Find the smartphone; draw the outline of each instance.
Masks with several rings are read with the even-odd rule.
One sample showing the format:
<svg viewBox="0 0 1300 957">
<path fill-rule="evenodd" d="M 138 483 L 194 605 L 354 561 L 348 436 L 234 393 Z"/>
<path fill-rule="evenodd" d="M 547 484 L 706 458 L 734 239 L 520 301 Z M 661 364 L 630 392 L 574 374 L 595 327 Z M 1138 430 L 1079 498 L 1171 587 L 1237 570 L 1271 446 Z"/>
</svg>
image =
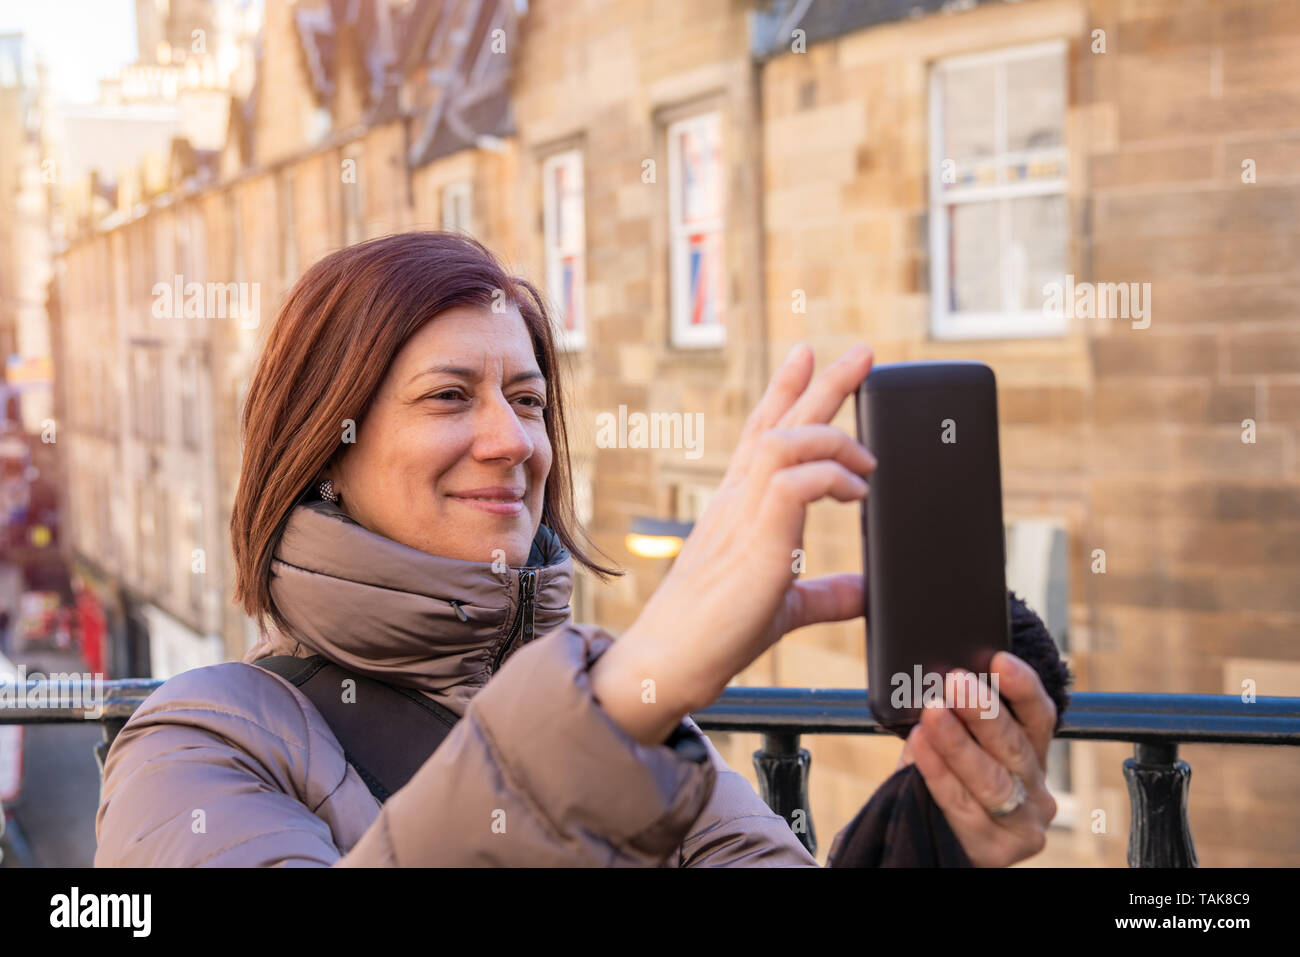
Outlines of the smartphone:
<svg viewBox="0 0 1300 957">
<path fill-rule="evenodd" d="M 926 694 L 943 694 L 943 674 L 957 666 L 987 678 L 993 655 L 1011 648 L 1009 599 L 1005 584 L 1006 542 L 1003 522 L 995 377 L 991 368 L 977 361 L 920 361 L 880 365 L 872 369 L 855 394 L 858 438 L 878 459 L 861 512 L 866 610 L 866 645 L 869 709 L 883 728 L 904 737 L 919 719 Z"/>
</svg>

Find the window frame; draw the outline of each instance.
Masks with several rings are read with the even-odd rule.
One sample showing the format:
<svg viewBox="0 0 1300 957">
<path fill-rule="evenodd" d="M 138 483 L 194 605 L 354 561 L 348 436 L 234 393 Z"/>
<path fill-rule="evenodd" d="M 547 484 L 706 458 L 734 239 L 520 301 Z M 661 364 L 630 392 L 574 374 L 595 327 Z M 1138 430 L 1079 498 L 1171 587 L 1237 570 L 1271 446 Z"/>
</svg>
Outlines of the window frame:
<svg viewBox="0 0 1300 957">
<path fill-rule="evenodd" d="M 725 347 L 728 310 L 727 236 L 726 151 L 723 130 L 724 113 L 720 106 L 670 122 L 665 131 L 669 170 L 669 226 L 668 241 L 670 288 L 670 343 L 677 349 Z M 718 291 L 719 322 L 706 326 L 692 326 L 686 317 L 689 310 L 688 231 L 683 223 L 682 158 L 677 147 L 679 135 L 683 130 L 717 124 L 719 209 L 717 219 L 698 226 L 690 232 L 706 231 L 717 234 L 720 247 L 721 276 Z"/>
<path fill-rule="evenodd" d="M 471 179 L 462 179 L 442 185 L 440 200 L 441 206 L 440 223 L 443 231 L 458 231 L 470 236 L 473 236 L 473 191 Z M 451 225 L 452 218 L 449 214 L 455 202 L 464 202 L 464 223 L 460 225 Z"/>
<path fill-rule="evenodd" d="M 700 520 L 718 492 L 721 482 L 720 477 L 717 481 L 711 482 L 696 480 L 682 480 L 674 483 L 674 516 L 676 521 L 694 524 Z"/>
<path fill-rule="evenodd" d="M 172 535 L 172 517 L 171 513 L 173 496 L 167 487 L 159 486 L 153 491 L 156 496 L 154 507 L 154 538 L 153 545 L 157 553 L 155 568 L 155 576 L 152 582 L 157 589 L 157 593 L 163 595 L 170 605 L 175 596 L 176 577 L 174 565 L 176 557 Z"/>
<path fill-rule="evenodd" d="M 198 357 L 193 351 L 184 351 L 177 356 L 181 445 L 187 450 L 196 451 L 200 449 L 200 432 L 198 398 Z"/>
<path fill-rule="evenodd" d="M 1006 309 L 1008 287 L 1004 258 L 999 286 L 1004 307 L 996 311 L 950 312 L 948 208 L 956 205 L 992 201 L 998 203 L 999 243 L 1009 230 L 1009 204 L 1004 200 L 1040 196 L 1063 196 L 1068 204 L 1068 136 L 1069 82 L 1068 43 L 1062 38 L 934 60 L 929 71 L 930 193 L 928 203 L 930 259 L 931 339 L 1034 338 L 1062 337 L 1070 330 L 1066 315 L 1049 315 L 1045 309 L 1012 312 Z M 992 158 L 1001 181 L 1007 161 L 1020 157 L 1056 156 L 1061 163 L 1062 175 L 1050 180 L 943 189 L 942 172 L 946 148 L 944 132 L 943 81 L 948 71 L 992 63 L 998 65 L 995 83 L 995 151 Z M 1037 58 L 1049 53 L 1060 55 L 1065 93 L 1061 117 L 1062 145 L 1044 150 L 1010 152 L 1005 149 L 1007 133 L 1006 65 L 1017 60 Z M 1067 209 L 1065 272 L 1069 270 L 1069 229 Z"/>
<path fill-rule="evenodd" d="M 587 345 L 586 284 L 587 251 L 585 221 L 585 165 L 582 150 L 576 147 L 550 154 L 542 162 L 543 236 L 544 265 L 548 295 L 555 308 L 557 348 L 566 351 L 582 350 Z M 572 165 L 576 170 L 579 212 L 578 239 L 574 250 L 563 250 L 556 234 L 558 205 L 563 199 L 553 192 L 554 170 L 561 165 Z M 576 255 L 578 264 L 574 293 L 578 316 L 574 328 L 570 330 L 566 326 L 568 318 L 562 290 L 562 269 L 564 258 Z"/>
<path fill-rule="evenodd" d="M 164 400 L 167 393 L 165 378 L 166 374 L 163 351 L 160 345 L 155 345 L 148 351 L 148 360 L 150 384 L 149 395 L 151 407 L 149 414 L 150 428 L 150 440 L 156 444 L 164 444 L 167 438 L 164 404 Z"/>
<path fill-rule="evenodd" d="M 189 565 L 188 596 L 189 609 L 195 616 L 202 616 L 204 611 L 206 571 L 206 552 L 203 541 L 202 503 L 198 496 L 191 490 L 184 500 L 186 526 L 191 548 Z M 193 571 L 193 551 L 196 549 L 204 551 L 205 573 L 200 573 Z"/>
<path fill-rule="evenodd" d="M 1009 589 L 1019 585 L 1016 592 L 1040 618 L 1048 629 L 1063 660 L 1068 664 L 1071 660 L 1072 644 L 1069 628 L 1071 539 L 1074 529 L 1067 516 L 1053 513 L 1007 512 L 1003 518 L 1008 584 Z M 1054 739 L 1048 754 L 1047 782 L 1058 803 L 1058 813 L 1050 825 L 1056 828 L 1072 829 L 1079 821 L 1079 789 L 1073 767 L 1073 750 L 1068 740 Z M 1043 592 L 1041 596 L 1029 592 L 1022 582 L 1011 581 L 1020 562 L 1012 562 L 1013 529 L 1020 524 L 1039 526 L 1053 536 L 1046 542 L 1048 569 L 1042 582 Z M 1054 581 L 1052 570 L 1061 572 L 1064 591 L 1064 619 L 1058 623 L 1060 634 L 1051 633 L 1051 594 Z M 1051 561 L 1057 547 L 1057 535 L 1060 540 L 1061 553 L 1060 566 L 1053 567 Z M 1036 566 L 1042 562 L 1030 562 Z"/>
</svg>

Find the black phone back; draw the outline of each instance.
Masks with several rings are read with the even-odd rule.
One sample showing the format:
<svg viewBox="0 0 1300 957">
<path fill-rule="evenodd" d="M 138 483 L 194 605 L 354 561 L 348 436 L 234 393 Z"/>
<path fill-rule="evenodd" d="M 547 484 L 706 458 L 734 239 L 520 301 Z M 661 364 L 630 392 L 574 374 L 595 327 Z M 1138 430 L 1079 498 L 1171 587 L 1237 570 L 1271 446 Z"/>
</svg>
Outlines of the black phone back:
<svg viewBox="0 0 1300 957">
<path fill-rule="evenodd" d="M 991 659 L 998 650 L 1010 650 L 1010 612 L 1005 580 L 1005 534 L 1003 525 L 995 377 L 988 365 L 973 361 L 924 361 L 881 365 L 872 370 L 857 391 L 856 406 L 859 440 L 878 458 L 862 508 L 869 703 L 875 718 L 887 729 L 903 737 L 919 719 L 924 682 L 957 666 L 986 676 Z"/>
</svg>

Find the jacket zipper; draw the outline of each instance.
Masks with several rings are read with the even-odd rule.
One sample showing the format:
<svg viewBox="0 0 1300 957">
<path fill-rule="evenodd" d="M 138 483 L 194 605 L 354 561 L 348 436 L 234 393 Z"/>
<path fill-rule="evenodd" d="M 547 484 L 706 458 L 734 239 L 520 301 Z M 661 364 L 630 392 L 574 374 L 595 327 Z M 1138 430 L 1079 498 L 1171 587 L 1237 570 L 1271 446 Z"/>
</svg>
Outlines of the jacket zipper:
<svg viewBox="0 0 1300 957">
<path fill-rule="evenodd" d="M 520 586 L 520 598 L 508 638 L 503 642 L 494 659 L 490 673 L 495 674 L 508 650 L 516 644 L 516 638 L 520 639 L 520 644 L 526 644 L 534 639 L 535 610 L 534 593 L 536 569 L 524 569 L 519 572 Z"/>
</svg>

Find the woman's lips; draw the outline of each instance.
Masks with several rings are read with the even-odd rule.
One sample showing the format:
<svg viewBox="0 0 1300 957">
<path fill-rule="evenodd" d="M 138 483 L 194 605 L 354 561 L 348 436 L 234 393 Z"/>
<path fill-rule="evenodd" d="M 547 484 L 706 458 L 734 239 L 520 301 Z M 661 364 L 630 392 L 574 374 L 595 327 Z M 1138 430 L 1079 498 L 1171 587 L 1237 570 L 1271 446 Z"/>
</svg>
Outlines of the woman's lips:
<svg viewBox="0 0 1300 957">
<path fill-rule="evenodd" d="M 455 493 L 448 493 L 448 497 L 470 507 L 496 515 L 517 515 L 523 512 L 523 489 L 499 487 L 490 487 Z"/>
</svg>

